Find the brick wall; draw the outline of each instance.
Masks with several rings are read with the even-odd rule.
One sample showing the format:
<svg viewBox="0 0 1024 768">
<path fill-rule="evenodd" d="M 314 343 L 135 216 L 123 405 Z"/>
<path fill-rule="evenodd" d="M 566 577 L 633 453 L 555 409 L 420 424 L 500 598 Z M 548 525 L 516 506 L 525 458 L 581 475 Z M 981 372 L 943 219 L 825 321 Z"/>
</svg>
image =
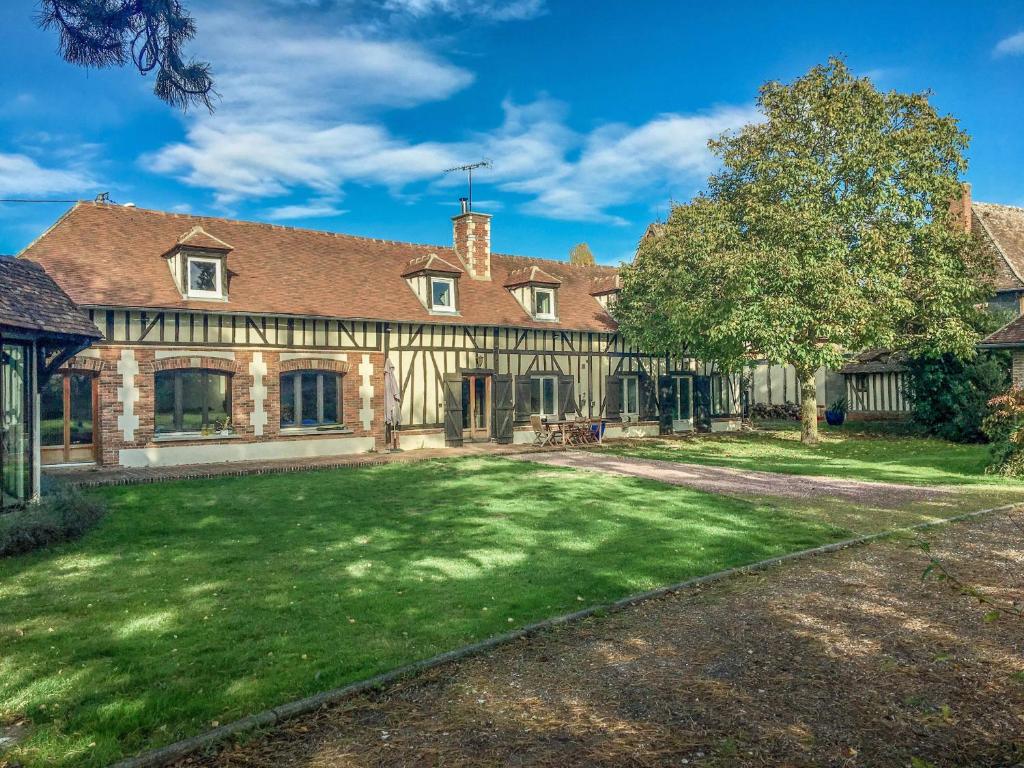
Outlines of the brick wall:
<svg viewBox="0 0 1024 768">
<path fill-rule="evenodd" d="M 329 359 L 315 360 L 316 351 L 309 351 L 310 358 L 281 361 L 281 351 L 232 350 L 233 360 L 211 355 L 156 358 L 156 351 L 145 347 L 98 347 L 103 367 L 98 377 L 100 438 L 99 462 L 105 466 L 118 465 L 120 450 L 168 444 L 155 441 L 155 372 L 162 370 L 201 368 L 223 371 L 231 375 L 232 423 L 237 437 L 225 438 L 224 443 L 284 441 L 322 439 L 331 432 L 311 435 L 282 434 L 280 426 L 280 375 L 283 370 L 331 370 L 342 374 L 342 403 L 344 423 L 354 437 L 373 437 L 379 447 L 384 443 L 383 394 L 384 355 L 379 352 L 350 352 L 348 362 Z M 253 394 L 255 379 L 252 366 L 257 353 L 266 369 L 262 382 L 267 392 L 262 406 L 267 420 L 261 434 L 257 434 L 252 417 L 257 407 Z M 370 425 L 364 424 L 366 384 L 373 388 L 369 403 Z M 208 438 L 201 441 L 174 441 L 172 445 L 209 444 L 217 442 Z M 126 388 L 126 374 L 134 380 Z M 364 362 L 373 367 L 370 374 Z"/>
<path fill-rule="evenodd" d="M 1012 382 L 1015 387 L 1024 387 L 1024 350 L 1015 349 L 1012 353 Z"/>
</svg>

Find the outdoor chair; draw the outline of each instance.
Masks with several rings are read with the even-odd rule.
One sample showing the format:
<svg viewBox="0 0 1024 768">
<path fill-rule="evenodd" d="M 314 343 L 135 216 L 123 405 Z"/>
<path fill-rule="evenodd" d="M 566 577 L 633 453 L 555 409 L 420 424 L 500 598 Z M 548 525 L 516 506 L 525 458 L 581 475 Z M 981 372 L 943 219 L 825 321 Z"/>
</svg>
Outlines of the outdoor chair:
<svg viewBox="0 0 1024 768">
<path fill-rule="evenodd" d="M 531 425 L 535 433 L 534 446 L 543 446 L 550 445 L 553 439 L 553 434 L 548 428 L 539 415 L 535 414 L 531 416 Z"/>
</svg>

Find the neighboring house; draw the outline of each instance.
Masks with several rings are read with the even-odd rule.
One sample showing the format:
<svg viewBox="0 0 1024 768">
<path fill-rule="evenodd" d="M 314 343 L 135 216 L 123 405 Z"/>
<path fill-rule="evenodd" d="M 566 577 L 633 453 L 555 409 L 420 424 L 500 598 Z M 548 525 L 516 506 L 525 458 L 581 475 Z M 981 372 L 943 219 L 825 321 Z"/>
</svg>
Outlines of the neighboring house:
<svg viewBox="0 0 1024 768">
<path fill-rule="evenodd" d="M 839 370 L 844 380 L 845 390 L 842 396 L 847 400 L 848 417 L 854 420 L 879 420 L 904 418 L 910 411 L 911 407 L 905 396 L 907 368 L 904 354 L 880 350 L 867 350 L 857 355 Z"/>
<path fill-rule="evenodd" d="M 1012 349 L 1012 381 L 1015 386 L 1024 386 L 1024 317 L 1020 316 L 1024 309 L 1024 208 L 1012 206 L 975 204 L 975 211 L 981 214 L 974 218 L 981 228 L 986 241 L 996 257 L 999 270 L 997 281 L 997 295 L 992 303 L 994 307 L 1013 310 L 1019 316 L 1003 327 L 987 337 L 979 344 L 979 349 Z"/>
<path fill-rule="evenodd" d="M 55 422 L 46 443 L 49 461 L 96 461 L 105 465 L 141 466 L 347 454 L 384 447 L 384 360 L 393 363 L 402 393 L 402 448 L 456 446 L 470 440 L 532 441 L 531 414 L 554 419 L 578 415 L 609 420 L 609 434 L 647 435 L 669 430 L 734 428 L 739 408 L 739 379 L 718 377 L 693 361 L 667 361 L 627 346 L 608 311 L 620 288 L 615 268 L 492 254 L 490 215 L 466 210 L 453 218 L 453 246 L 420 245 L 224 219 L 189 216 L 100 203 L 79 203 L 20 255 L 41 264 L 89 314 L 106 339 L 65 366 L 65 380 L 42 399 Z M 91 439 L 85 415 L 97 426 Z"/>
<path fill-rule="evenodd" d="M 40 456 L 39 450 L 40 418 L 37 393 L 69 358 L 100 338 L 100 334 L 93 323 L 47 275 L 38 265 L 0 255 L 0 509 L 19 504 L 38 496 Z"/>
</svg>

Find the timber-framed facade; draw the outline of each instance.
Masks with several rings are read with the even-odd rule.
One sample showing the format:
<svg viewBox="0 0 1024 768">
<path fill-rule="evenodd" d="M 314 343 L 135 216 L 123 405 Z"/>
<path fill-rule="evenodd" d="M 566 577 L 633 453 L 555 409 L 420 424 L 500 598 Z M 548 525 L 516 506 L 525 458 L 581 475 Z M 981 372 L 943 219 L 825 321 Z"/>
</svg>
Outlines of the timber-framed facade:
<svg viewBox="0 0 1024 768">
<path fill-rule="evenodd" d="M 609 309 L 619 288 L 615 269 L 491 254 L 489 215 L 466 211 L 453 218 L 453 246 L 424 246 L 227 220 L 178 215 L 84 202 L 76 206 L 21 255 L 39 263 L 84 308 L 105 338 L 64 365 L 65 389 L 60 414 L 54 392 L 51 419 L 73 420 L 93 406 L 92 459 L 103 465 L 142 466 L 333 455 L 383 449 L 385 442 L 384 370 L 390 360 L 401 391 L 401 448 L 460 446 L 464 441 L 532 442 L 531 415 L 568 419 L 575 415 L 607 421 L 607 434 L 639 436 L 695 429 L 727 429 L 736 426 L 741 403 L 737 379 L 717 376 L 693 360 L 673 361 L 630 347 L 617 332 Z M 51 451 L 54 457 L 82 459 L 82 443 Z M 65 423 L 61 434 L 86 437 L 84 429 Z"/>
</svg>

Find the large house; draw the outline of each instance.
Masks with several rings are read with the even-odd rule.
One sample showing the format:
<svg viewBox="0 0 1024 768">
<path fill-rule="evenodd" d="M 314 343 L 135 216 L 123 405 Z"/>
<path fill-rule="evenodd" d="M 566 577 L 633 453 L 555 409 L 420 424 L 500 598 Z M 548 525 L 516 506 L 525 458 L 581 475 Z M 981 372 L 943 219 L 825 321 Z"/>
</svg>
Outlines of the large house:
<svg viewBox="0 0 1024 768">
<path fill-rule="evenodd" d="M 735 427 L 740 406 L 738 378 L 721 376 L 696 361 L 659 358 L 630 347 L 618 334 L 609 310 L 619 288 L 616 269 L 492 253 L 490 215 L 466 209 L 452 218 L 453 243 L 445 248 L 92 202 L 77 204 L 19 256 L 38 263 L 88 312 L 104 340 L 66 362 L 43 396 L 43 462 L 138 466 L 336 455 L 382 449 L 385 443 L 385 366 L 393 366 L 401 394 L 401 448 L 456 446 L 466 441 L 532 442 L 531 415 L 555 419 L 579 415 L 608 421 L 608 435 L 644 435 L 698 428 L 717 430 Z"/>
</svg>

